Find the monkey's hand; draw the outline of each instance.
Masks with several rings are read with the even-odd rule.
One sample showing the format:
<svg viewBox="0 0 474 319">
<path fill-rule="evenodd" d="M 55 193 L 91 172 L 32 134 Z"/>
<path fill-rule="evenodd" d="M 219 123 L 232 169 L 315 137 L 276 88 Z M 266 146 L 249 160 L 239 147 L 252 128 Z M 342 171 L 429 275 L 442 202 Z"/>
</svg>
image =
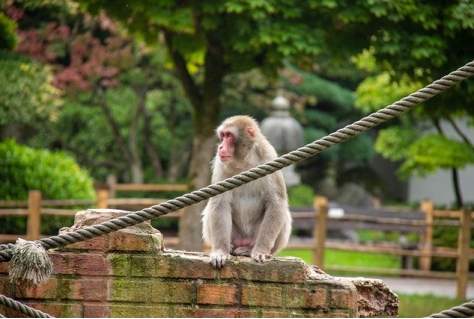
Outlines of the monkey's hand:
<svg viewBox="0 0 474 319">
<path fill-rule="evenodd" d="M 251 256 L 254 261 L 259 262 L 263 262 L 267 259 L 271 259 L 272 257 L 272 255 L 271 254 L 267 254 L 261 253 L 252 252 Z"/>
<path fill-rule="evenodd" d="M 223 251 L 218 251 L 214 252 L 211 252 L 210 255 L 210 262 L 214 268 L 221 269 L 224 265 L 226 261 L 226 260 L 230 259 L 230 254 L 222 252 Z"/>
</svg>

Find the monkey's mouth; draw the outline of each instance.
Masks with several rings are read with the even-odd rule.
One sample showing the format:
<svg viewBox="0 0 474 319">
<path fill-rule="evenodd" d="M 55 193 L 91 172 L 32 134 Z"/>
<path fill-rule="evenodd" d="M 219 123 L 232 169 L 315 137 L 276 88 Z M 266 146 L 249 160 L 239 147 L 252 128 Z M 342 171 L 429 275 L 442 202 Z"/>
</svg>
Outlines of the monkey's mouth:
<svg viewBox="0 0 474 319">
<path fill-rule="evenodd" d="M 221 163 L 222 162 L 226 162 L 230 160 L 231 158 L 231 156 L 220 156 Z"/>
</svg>

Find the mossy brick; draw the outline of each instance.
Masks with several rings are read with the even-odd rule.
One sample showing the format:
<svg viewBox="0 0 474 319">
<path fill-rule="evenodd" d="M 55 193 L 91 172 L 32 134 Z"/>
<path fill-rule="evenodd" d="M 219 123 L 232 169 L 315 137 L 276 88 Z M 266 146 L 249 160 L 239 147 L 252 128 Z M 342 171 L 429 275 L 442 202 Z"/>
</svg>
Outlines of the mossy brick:
<svg viewBox="0 0 474 319">
<path fill-rule="evenodd" d="M 41 283 L 28 289 L 26 289 L 20 286 L 17 286 L 16 292 L 15 296 L 19 298 L 40 299 L 56 299 L 57 295 L 58 279 L 54 278 L 50 278 L 45 282 Z"/>
<path fill-rule="evenodd" d="M 217 270 L 210 265 L 205 258 L 198 256 L 179 254 L 162 254 L 164 255 L 149 257 L 151 256 L 138 256 L 140 255 L 131 256 L 131 276 L 138 277 L 161 277 L 174 278 L 197 279 L 215 279 L 217 276 Z"/>
<path fill-rule="evenodd" d="M 83 317 L 86 318 L 105 318 L 110 317 L 110 315 L 111 309 L 110 311 L 111 305 L 108 303 L 95 303 L 97 302 L 89 303 L 85 302 L 81 305 L 83 305 Z"/>
<path fill-rule="evenodd" d="M 243 318 L 281 318 L 304 317 L 308 317 L 297 311 L 285 310 L 277 311 L 279 310 L 267 310 L 260 308 L 251 308 L 249 309 L 245 309 L 240 311 L 240 317 Z"/>
<path fill-rule="evenodd" d="M 242 305 L 249 306 L 279 307 L 283 306 L 282 305 L 282 286 L 271 286 L 262 284 L 257 286 L 255 285 L 242 285 L 242 294 L 241 301 Z"/>
<path fill-rule="evenodd" d="M 137 255 L 130 255 L 130 275 L 133 277 L 165 277 L 165 272 L 162 266 L 163 263 L 162 256 Z"/>
<path fill-rule="evenodd" d="M 129 254 L 115 253 L 110 253 L 112 254 L 108 254 L 106 258 L 109 262 L 112 268 L 113 276 L 129 276 L 131 271 L 130 272 L 131 266 L 131 255 Z"/>
<path fill-rule="evenodd" d="M 74 253 L 66 252 L 68 253 L 61 252 L 63 253 L 50 253 L 49 255 L 53 264 L 53 274 L 65 274 L 82 275 L 99 276 L 112 275 L 113 273 L 112 268 L 110 263 L 103 254 L 87 253 Z"/>
<path fill-rule="evenodd" d="M 191 303 L 195 302 L 196 291 L 195 284 L 191 282 L 164 281 L 159 280 L 153 280 L 151 287 L 151 301 L 154 303 Z"/>
<path fill-rule="evenodd" d="M 150 297 L 151 289 L 150 291 L 151 282 L 148 280 L 132 280 L 125 278 L 120 277 L 111 279 L 108 283 L 108 290 L 109 292 L 108 301 L 114 301 L 112 302 L 123 301 L 141 303 L 149 302 Z"/>
<path fill-rule="evenodd" d="M 241 260 L 239 269 L 240 271 L 239 277 L 242 279 L 252 281 L 272 282 L 285 283 L 302 283 L 305 279 L 305 273 L 307 265 L 300 259 L 296 258 L 292 258 L 290 262 L 281 258 L 276 258 L 260 263 L 254 262 L 249 258 L 246 260 Z"/>
<path fill-rule="evenodd" d="M 336 308 L 357 309 L 357 295 L 355 291 L 347 289 L 331 289 L 330 292 L 330 307 L 332 308 Z"/>
<path fill-rule="evenodd" d="M 110 312 L 110 317 L 113 318 L 167 318 L 172 317 L 172 307 L 166 306 L 144 306 L 133 304 L 115 304 L 111 305 Z"/>
<path fill-rule="evenodd" d="M 217 271 L 217 275 L 219 279 L 232 279 L 239 278 L 239 275 L 240 263 L 237 258 L 238 257 L 231 257 L 231 259 L 226 262 L 224 267 Z M 209 264 L 209 257 L 207 257 L 207 261 Z"/>
<path fill-rule="evenodd" d="M 174 316 L 178 318 L 194 317 L 197 318 L 237 318 L 241 317 L 240 315 L 240 311 L 235 309 L 229 309 L 209 308 L 197 307 L 199 308 L 187 307 L 178 307 L 175 311 Z"/>
<path fill-rule="evenodd" d="M 197 303 L 200 304 L 228 305 L 232 305 L 236 304 L 237 300 L 237 285 L 221 284 L 200 284 L 197 288 Z"/>
<path fill-rule="evenodd" d="M 327 290 L 324 288 L 318 288 L 317 286 L 309 287 L 286 287 L 286 295 L 285 304 L 287 308 L 318 308 L 327 307 Z"/>
<path fill-rule="evenodd" d="M 0 293 L 5 294 L 11 294 L 13 290 L 14 292 L 15 286 L 16 285 L 12 283 L 9 277 L 0 277 Z"/>
<path fill-rule="evenodd" d="M 60 295 L 61 299 L 77 300 L 100 301 L 105 301 L 107 297 L 107 279 L 103 278 L 98 279 L 96 278 L 83 278 L 79 279 L 62 279 L 61 287 L 61 291 Z"/>
</svg>

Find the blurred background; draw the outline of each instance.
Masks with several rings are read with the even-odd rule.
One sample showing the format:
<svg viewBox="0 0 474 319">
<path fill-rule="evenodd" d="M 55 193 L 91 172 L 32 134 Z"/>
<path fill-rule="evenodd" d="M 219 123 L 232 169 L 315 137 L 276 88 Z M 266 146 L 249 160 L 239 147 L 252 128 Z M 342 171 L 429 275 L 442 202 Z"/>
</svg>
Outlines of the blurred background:
<svg viewBox="0 0 474 319">
<path fill-rule="evenodd" d="M 326 0 L 279 1 L 245 0 L 157 1 L 55 0 L 2 0 L 0 11 L 0 201 L 27 200 L 29 190 L 40 190 L 44 199 L 73 199 L 96 200 L 96 192 L 113 176 L 116 183 L 143 184 L 184 183 L 190 191 L 207 186 L 210 180 L 209 166 L 215 151 L 214 129 L 225 117 L 247 113 L 261 122 L 272 116 L 275 97 L 284 98 L 287 104 L 285 116 L 297 122 L 302 132 L 300 144 L 309 143 L 398 100 L 471 61 L 474 56 L 474 3 L 469 0 L 444 1 Z M 474 81 L 467 80 L 395 119 L 298 164 L 292 171 L 298 178 L 289 185 L 291 206 L 311 206 L 315 195 L 327 197 L 331 201 L 356 207 L 372 207 L 374 202 L 411 208 L 419 207 L 421 200 L 429 199 L 439 210 L 472 207 L 474 199 Z M 167 221 L 155 225 L 179 232 L 181 249 L 200 250 L 200 221 L 201 203 L 188 208 L 178 224 Z M 24 234 L 27 221 L 13 216 L 0 216 L 0 233 Z M 48 215 L 42 234 L 56 234 L 59 227 L 71 225 L 70 219 Z M 125 193 L 121 197 L 157 197 L 146 192 Z M 369 233 L 370 240 L 387 238 L 389 231 Z M 166 191 L 159 196 L 170 198 L 183 192 Z"/>
</svg>

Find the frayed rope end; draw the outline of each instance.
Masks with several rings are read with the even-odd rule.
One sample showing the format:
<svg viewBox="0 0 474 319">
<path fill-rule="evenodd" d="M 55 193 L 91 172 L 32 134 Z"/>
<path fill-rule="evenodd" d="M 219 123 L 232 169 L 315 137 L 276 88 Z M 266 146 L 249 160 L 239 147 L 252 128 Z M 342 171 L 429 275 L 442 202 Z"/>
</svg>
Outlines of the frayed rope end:
<svg viewBox="0 0 474 319">
<path fill-rule="evenodd" d="M 48 279 L 52 272 L 52 263 L 44 248 L 40 243 L 18 239 L 15 245 L 12 249 L 12 256 L 9 267 L 9 275 L 11 281 L 28 288 L 43 282 Z"/>
</svg>

